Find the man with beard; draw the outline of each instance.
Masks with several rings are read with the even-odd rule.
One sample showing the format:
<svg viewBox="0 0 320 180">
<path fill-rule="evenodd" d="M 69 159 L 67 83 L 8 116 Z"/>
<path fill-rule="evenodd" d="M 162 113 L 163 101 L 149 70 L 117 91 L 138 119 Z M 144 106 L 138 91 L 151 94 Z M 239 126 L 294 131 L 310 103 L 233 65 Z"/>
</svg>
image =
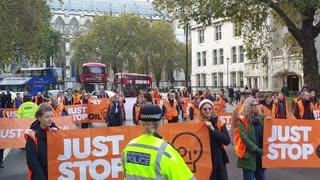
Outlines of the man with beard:
<svg viewBox="0 0 320 180">
<path fill-rule="evenodd" d="M 310 96 L 309 91 L 306 90 L 301 93 L 302 99 L 295 104 L 293 112 L 293 119 L 302 119 L 315 120 L 314 114 L 313 113 L 313 109 L 314 109 L 313 105 L 310 101 Z"/>
</svg>

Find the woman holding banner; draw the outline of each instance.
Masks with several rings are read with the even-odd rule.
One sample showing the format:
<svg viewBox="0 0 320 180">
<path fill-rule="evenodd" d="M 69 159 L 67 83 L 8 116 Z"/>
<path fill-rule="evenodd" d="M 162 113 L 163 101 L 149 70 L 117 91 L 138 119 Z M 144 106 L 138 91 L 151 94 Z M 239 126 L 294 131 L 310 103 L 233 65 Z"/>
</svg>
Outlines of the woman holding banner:
<svg viewBox="0 0 320 180">
<path fill-rule="evenodd" d="M 52 122 L 53 114 L 52 108 L 47 104 L 42 104 L 39 108 L 35 115 L 37 120 L 33 122 L 29 130 L 25 133 L 26 143 L 26 157 L 28 169 L 29 170 L 28 175 L 29 180 L 48 180 L 47 151 L 47 131 L 57 131 L 58 127 Z"/>
<path fill-rule="evenodd" d="M 153 105 L 144 105 L 141 109 L 140 113 L 140 117 L 141 123 L 143 127 L 143 134 L 137 138 L 130 141 L 123 151 L 122 158 L 121 158 L 124 175 L 126 180 L 147 179 L 156 179 L 179 180 L 194 180 L 195 178 L 190 170 L 177 150 L 176 150 L 170 145 L 165 141 L 162 138 L 157 132 L 161 125 L 161 118 L 162 114 L 160 107 Z"/>
<path fill-rule="evenodd" d="M 258 108 L 259 105 L 255 98 L 251 97 L 244 101 L 240 116 L 237 118 L 234 131 L 235 151 L 238 157 L 237 166 L 243 170 L 243 180 L 255 180 L 253 179 L 261 180 L 265 180 L 265 169 L 262 168 L 262 160 L 261 158 L 263 154 L 263 148 L 262 150 L 263 142 L 262 143 L 263 135 L 263 122 L 264 116 L 259 115 Z"/>
<path fill-rule="evenodd" d="M 227 172 L 226 163 L 229 163 L 229 159 L 226 152 L 226 146 L 230 143 L 230 139 L 225 123 L 219 120 L 219 117 L 216 115 L 212 101 L 208 100 L 209 99 L 205 99 L 201 101 L 199 105 L 200 113 L 198 117 L 198 121 L 206 122 L 205 123 L 209 129 L 210 142 L 211 152 L 211 159 L 213 170 L 211 174 L 210 180 L 227 180 L 228 178 Z"/>
</svg>

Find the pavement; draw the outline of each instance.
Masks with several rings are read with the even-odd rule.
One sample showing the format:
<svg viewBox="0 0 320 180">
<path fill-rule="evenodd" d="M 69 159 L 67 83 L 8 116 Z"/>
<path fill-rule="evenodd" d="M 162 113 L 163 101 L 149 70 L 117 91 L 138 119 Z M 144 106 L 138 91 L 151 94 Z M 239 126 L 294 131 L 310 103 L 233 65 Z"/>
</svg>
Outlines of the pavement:
<svg viewBox="0 0 320 180">
<path fill-rule="evenodd" d="M 27 180 L 27 172 L 25 156 L 25 151 L 20 149 L 6 149 L 5 152 L 4 168 L 0 168 L 0 180 Z M 318 180 L 320 175 L 319 168 L 279 168 L 275 169 L 266 169 L 266 179 L 275 180 Z M 237 158 L 235 154 L 233 146 L 229 145 L 227 148 L 227 153 L 229 157 L 230 162 L 227 166 L 229 179 L 232 180 L 237 180 L 242 179 L 242 171 L 236 167 Z M 125 105 L 127 121 L 126 126 L 134 125 L 132 121 L 132 108 L 137 98 L 126 98 L 126 103 Z M 105 127 L 105 124 L 93 124 L 91 128 L 101 127 Z M 232 111 L 236 107 L 227 105 L 227 111 Z M 77 125 L 76 128 L 80 128 Z"/>
</svg>

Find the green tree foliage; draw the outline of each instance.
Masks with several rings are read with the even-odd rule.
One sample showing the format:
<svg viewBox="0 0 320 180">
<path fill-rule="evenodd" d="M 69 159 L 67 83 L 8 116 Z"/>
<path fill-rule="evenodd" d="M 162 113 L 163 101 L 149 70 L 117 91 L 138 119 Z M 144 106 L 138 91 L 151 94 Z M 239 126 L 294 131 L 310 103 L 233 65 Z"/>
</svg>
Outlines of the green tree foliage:
<svg viewBox="0 0 320 180">
<path fill-rule="evenodd" d="M 258 0 L 196 0 L 155 0 L 154 5 L 159 9 L 166 9 L 170 14 L 184 22 L 194 20 L 205 25 L 210 24 L 213 19 L 223 18 L 230 19 L 238 25 L 244 39 L 245 49 L 251 61 L 258 62 L 271 49 L 268 46 L 272 40 L 272 34 L 273 30 L 268 21 L 269 15 L 275 15 L 282 24 L 286 26 L 291 36 L 286 35 L 286 43 L 293 44 L 295 40 L 302 50 L 303 61 L 302 61 L 304 77 L 304 81 L 309 87 L 316 88 L 320 93 L 320 81 L 315 81 L 315 79 L 320 79 L 318 63 L 315 45 L 315 38 L 320 34 L 320 23 L 319 19 L 320 11 L 320 1 L 318 0 Z"/>
<path fill-rule="evenodd" d="M 46 66 L 50 66 L 50 60 L 52 57 L 55 61 L 59 61 L 59 59 L 57 59 L 58 56 L 61 51 L 61 44 L 62 44 L 61 40 L 62 34 L 58 31 L 54 31 L 56 30 L 49 29 L 42 37 L 39 42 L 39 48 L 41 51 L 44 59 L 46 63 Z M 59 63 L 61 63 L 60 61 Z"/>
<path fill-rule="evenodd" d="M 104 63 L 111 67 L 114 73 L 125 70 L 129 72 L 151 74 L 156 81 L 158 87 L 164 71 L 169 69 L 172 70 L 180 70 L 183 68 L 180 61 L 184 61 L 183 55 L 179 54 L 185 52 L 182 47 L 182 44 L 177 43 L 173 29 L 170 23 L 163 21 L 150 22 L 137 16 L 130 14 L 124 14 L 117 17 L 106 15 L 96 18 L 92 24 L 92 29 L 86 32 L 77 32 L 77 38 L 74 42 L 73 45 L 77 47 L 75 51 L 75 56 L 77 63 L 81 64 L 87 62 L 99 62 Z"/>
<path fill-rule="evenodd" d="M 45 35 L 48 30 L 50 26 L 50 22 L 51 16 L 50 9 L 44 0 L 25 0 L 21 1 L 5 0 L 1 0 L 0 3 L 0 46 L 0 57 L 1 61 L 5 63 L 9 63 L 17 54 L 18 49 L 22 50 L 23 54 L 29 61 L 29 63 L 38 63 L 43 61 L 43 52 L 41 48 L 39 48 L 39 43 Z"/>
</svg>

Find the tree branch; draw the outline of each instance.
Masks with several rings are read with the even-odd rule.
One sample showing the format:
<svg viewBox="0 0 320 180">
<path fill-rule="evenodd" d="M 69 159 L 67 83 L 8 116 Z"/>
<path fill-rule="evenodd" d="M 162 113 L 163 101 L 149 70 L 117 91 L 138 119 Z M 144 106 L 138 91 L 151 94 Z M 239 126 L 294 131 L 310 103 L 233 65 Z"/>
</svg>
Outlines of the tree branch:
<svg viewBox="0 0 320 180">
<path fill-rule="evenodd" d="M 273 2 L 273 0 L 260 0 L 260 1 L 265 3 L 269 5 L 280 17 L 287 26 L 288 29 L 299 43 L 301 45 L 300 43 L 303 41 L 303 35 L 301 31 L 299 29 L 291 20 L 283 10 L 279 7 L 277 3 Z"/>
</svg>

